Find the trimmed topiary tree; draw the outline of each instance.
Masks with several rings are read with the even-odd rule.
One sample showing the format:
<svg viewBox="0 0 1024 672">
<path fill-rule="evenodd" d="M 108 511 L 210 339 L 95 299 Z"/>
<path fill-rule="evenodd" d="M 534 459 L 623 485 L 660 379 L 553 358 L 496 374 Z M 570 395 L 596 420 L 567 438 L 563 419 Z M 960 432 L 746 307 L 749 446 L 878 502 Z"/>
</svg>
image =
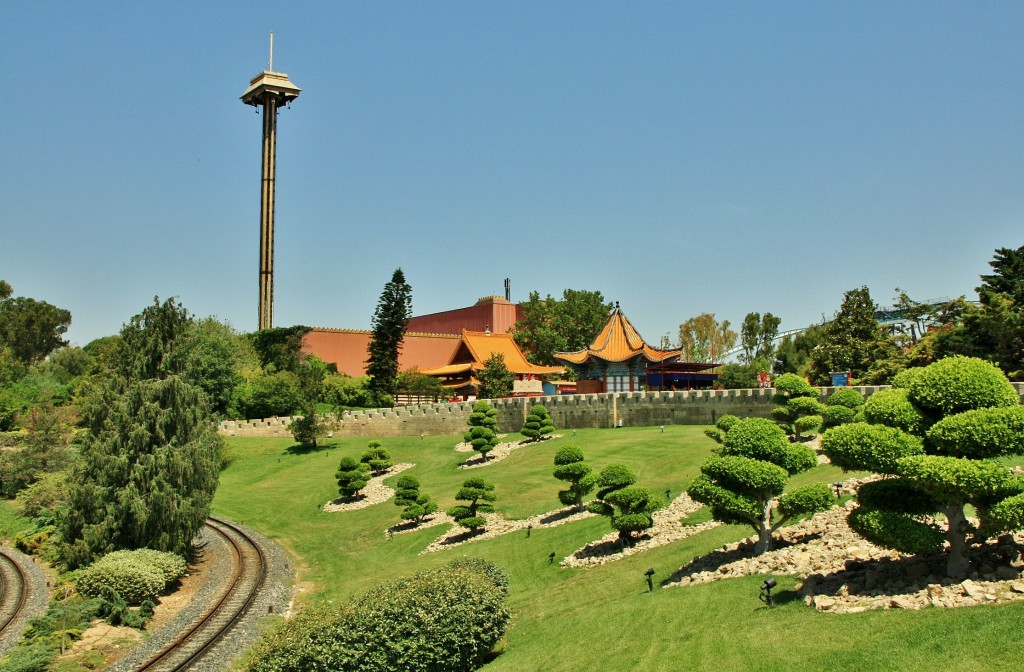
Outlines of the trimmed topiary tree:
<svg viewBox="0 0 1024 672">
<path fill-rule="evenodd" d="M 329 670 L 371 672 L 464 672 L 481 668 L 491 658 L 491 652 L 503 635 L 512 614 L 504 604 L 508 594 L 508 577 L 502 569 L 487 560 L 468 558 L 454 561 L 445 566 L 378 586 L 346 605 L 310 610 L 282 624 L 259 642 L 247 668 L 248 672 L 308 672 Z"/>
<path fill-rule="evenodd" d="M 774 383 L 775 395 L 771 398 L 774 405 L 771 412 L 773 418 L 799 441 L 802 434 L 814 434 L 823 423 L 822 415 L 824 407 L 819 401 L 820 389 L 811 385 L 803 378 L 795 374 L 787 373 L 778 377 Z"/>
<path fill-rule="evenodd" d="M 342 496 L 346 498 L 352 498 L 358 496 L 361 489 L 366 486 L 370 476 L 368 464 L 357 462 L 352 457 L 343 457 L 340 461 L 336 476 L 339 487 L 339 491 Z"/>
<path fill-rule="evenodd" d="M 772 548 L 773 534 L 793 516 L 825 510 L 836 501 L 831 489 L 825 484 L 811 484 L 783 494 L 790 475 L 808 470 L 818 464 L 814 452 L 807 447 L 789 442 L 783 429 L 769 419 L 752 418 L 737 421 L 725 436 L 719 455 L 708 460 L 701 468 L 701 473 L 686 491 L 692 498 L 711 507 L 713 518 L 727 524 L 749 524 L 758 536 L 754 553 L 759 555 Z M 772 505 L 778 497 L 777 507 Z"/>
<path fill-rule="evenodd" d="M 653 526 L 653 513 L 666 505 L 665 499 L 644 488 L 634 486 L 637 479 L 636 474 L 626 465 L 616 462 L 603 469 L 597 479 L 598 491 L 596 500 L 589 502 L 586 508 L 591 512 L 610 517 L 612 528 L 619 532 L 619 537 L 623 544 L 631 544 L 636 534 Z"/>
<path fill-rule="evenodd" d="M 456 523 L 471 530 L 481 530 L 486 523 L 486 519 L 478 514 L 494 512 L 492 504 L 497 498 L 493 492 L 495 488 L 494 484 L 486 482 L 483 478 L 474 477 L 465 480 L 462 487 L 457 493 L 455 499 L 459 501 L 469 502 L 465 505 L 457 505 L 448 510 L 448 515 L 452 517 Z"/>
<path fill-rule="evenodd" d="M 848 387 L 838 389 L 830 395 L 821 410 L 821 414 L 823 421 L 821 429 L 825 429 L 863 419 L 864 398 L 858 390 Z"/>
<path fill-rule="evenodd" d="M 467 422 L 471 429 L 464 434 L 464 441 L 471 444 L 474 450 L 478 452 L 486 459 L 487 453 L 497 446 L 498 442 L 497 431 L 497 411 L 487 401 L 477 401 Z"/>
<path fill-rule="evenodd" d="M 736 416 L 731 414 L 724 414 L 719 418 L 715 424 L 715 428 L 707 428 L 703 431 L 708 437 L 720 444 L 723 442 L 725 435 L 728 431 L 740 419 Z"/>
<path fill-rule="evenodd" d="M 566 506 L 574 506 L 581 511 L 585 510 L 584 497 L 592 491 L 597 484 L 598 478 L 592 471 L 591 467 L 585 463 L 582 451 L 578 446 L 569 444 L 562 447 L 555 454 L 554 461 L 556 468 L 553 473 L 555 478 L 569 483 L 568 489 L 559 491 L 558 496 L 561 503 Z"/>
<path fill-rule="evenodd" d="M 526 419 L 526 421 L 520 433 L 530 441 L 539 441 L 551 434 L 554 430 L 554 423 L 546 407 L 538 404 L 532 407 Z"/>
<path fill-rule="evenodd" d="M 360 458 L 360 462 L 366 464 L 374 475 L 378 475 L 386 471 L 394 465 L 390 453 L 379 440 L 371 440 L 368 444 L 368 450 L 362 453 Z"/>
<path fill-rule="evenodd" d="M 396 490 L 395 505 L 405 507 L 401 514 L 401 519 L 421 523 L 428 516 L 436 511 L 438 507 L 429 495 L 420 492 L 420 482 L 415 476 L 404 475 L 396 482 Z"/>
<path fill-rule="evenodd" d="M 987 534 L 1024 529 L 1024 480 L 991 458 L 1024 453 L 1024 410 L 1016 390 L 997 367 L 980 359 L 953 356 L 896 378 L 893 389 L 871 395 L 864 407 L 868 424 L 841 425 L 826 432 L 822 448 L 835 465 L 847 470 L 869 470 L 892 477 L 877 483 L 864 484 L 858 492 L 859 507 L 849 517 L 851 528 L 875 544 L 909 553 L 935 553 L 948 543 L 947 574 L 952 577 L 964 577 L 971 568 L 966 553 L 970 536 L 979 541 Z M 966 517 L 965 506 L 972 505 L 980 518 L 980 528 L 975 528 Z M 922 521 L 922 517 L 944 513 L 945 525 L 934 517 Z"/>
</svg>

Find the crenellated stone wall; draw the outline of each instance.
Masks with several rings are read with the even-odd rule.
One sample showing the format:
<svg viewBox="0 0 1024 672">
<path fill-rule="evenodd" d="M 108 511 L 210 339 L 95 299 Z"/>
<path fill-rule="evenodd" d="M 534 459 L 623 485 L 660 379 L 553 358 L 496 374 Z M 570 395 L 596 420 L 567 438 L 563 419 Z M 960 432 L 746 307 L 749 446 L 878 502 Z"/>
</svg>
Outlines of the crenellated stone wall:
<svg viewBox="0 0 1024 672">
<path fill-rule="evenodd" d="M 710 425 L 725 413 L 745 417 L 769 417 L 774 390 L 746 389 L 742 390 L 716 390 L 629 392 L 497 399 L 491 402 L 497 411 L 500 431 L 513 433 L 520 431 L 531 405 L 542 404 L 549 410 L 557 429 L 608 428 L 619 426 L 652 426 L 677 424 Z M 474 402 L 419 404 L 388 409 L 347 412 L 336 420 L 333 436 L 369 437 L 462 434 L 465 430 Z M 268 437 L 291 435 L 287 428 L 292 417 L 244 421 L 223 421 L 219 427 L 220 433 L 229 436 Z M 885 387 L 865 386 L 856 388 L 866 397 Z M 823 402 L 835 388 L 821 388 Z"/>
</svg>

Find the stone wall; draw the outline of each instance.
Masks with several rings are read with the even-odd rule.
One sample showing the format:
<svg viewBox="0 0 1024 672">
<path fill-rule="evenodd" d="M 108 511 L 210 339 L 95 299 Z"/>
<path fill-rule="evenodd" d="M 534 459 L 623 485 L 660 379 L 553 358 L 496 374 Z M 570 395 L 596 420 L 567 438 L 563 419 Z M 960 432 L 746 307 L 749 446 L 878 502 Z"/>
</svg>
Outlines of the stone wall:
<svg viewBox="0 0 1024 672">
<path fill-rule="evenodd" d="M 773 390 L 746 389 L 742 390 L 717 390 L 630 392 L 499 399 L 492 402 L 497 411 L 500 431 L 516 433 L 520 430 L 530 407 L 536 404 L 543 404 L 551 414 L 557 429 L 612 428 L 621 422 L 623 426 L 652 426 L 678 424 L 711 425 L 725 413 L 745 417 L 769 417 Z M 422 404 L 366 411 L 346 412 L 339 418 L 333 431 L 334 436 L 370 437 L 462 434 L 465 430 L 474 402 Z M 221 422 L 219 430 L 223 435 L 258 437 L 291 436 L 287 427 L 292 418 L 272 418 L 260 420 Z M 883 387 L 857 387 L 866 397 Z M 826 400 L 834 388 L 822 388 L 822 400 Z"/>
</svg>

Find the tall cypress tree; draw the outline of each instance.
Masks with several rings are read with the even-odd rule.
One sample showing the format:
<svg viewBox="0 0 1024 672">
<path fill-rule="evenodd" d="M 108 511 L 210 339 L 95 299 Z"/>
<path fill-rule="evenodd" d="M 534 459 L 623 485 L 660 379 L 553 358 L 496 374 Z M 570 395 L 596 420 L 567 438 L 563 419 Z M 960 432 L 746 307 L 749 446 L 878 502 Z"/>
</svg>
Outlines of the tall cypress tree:
<svg viewBox="0 0 1024 672">
<path fill-rule="evenodd" d="M 369 388 L 380 402 L 384 395 L 394 396 L 396 389 L 398 370 L 398 359 L 408 322 L 411 316 L 412 302 L 411 286 L 406 283 L 403 271 L 399 268 L 394 271 L 391 281 L 386 284 L 378 302 L 371 324 L 372 336 L 368 347 L 367 374 L 371 377 Z"/>
</svg>

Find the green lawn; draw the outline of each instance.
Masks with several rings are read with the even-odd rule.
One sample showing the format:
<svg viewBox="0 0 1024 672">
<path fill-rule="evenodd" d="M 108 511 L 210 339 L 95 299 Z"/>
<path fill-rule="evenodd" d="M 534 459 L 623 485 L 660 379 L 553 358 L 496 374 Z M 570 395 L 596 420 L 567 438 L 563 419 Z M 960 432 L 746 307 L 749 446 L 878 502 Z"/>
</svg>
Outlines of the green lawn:
<svg viewBox="0 0 1024 672">
<path fill-rule="evenodd" d="M 762 576 L 648 593 L 642 572 L 654 567 L 656 580 L 663 580 L 694 557 L 749 534 L 746 529 L 727 525 L 636 556 L 587 570 L 564 569 L 547 561 L 553 550 L 559 559 L 611 530 L 605 517 L 558 526 L 471 543 L 441 553 L 418 554 L 445 529 L 438 526 L 388 539 L 383 530 L 400 521 L 394 500 L 354 512 L 322 513 L 321 506 L 336 496 L 335 469 L 342 455 L 358 457 L 368 439 L 336 439 L 314 452 L 293 452 L 290 439 L 230 439 L 235 461 L 223 472 L 214 512 L 254 527 L 285 546 L 298 561 L 304 601 L 343 600 L 379 581 L 439 565 L 458 555 L 480 555 L 501 564 L 510 574 L 514 618 L 500 654 L 485 669 L 490 671 L 747 669 L 758 670 L 921 670 L 932 669 L 985 670 L 1018 669 L 1024 605 L 949 610 L 897 611 L 843 615 L 819 614 L 794 598 L 795 579 L 780 577 L 779 606 L 769 611 L 757 599 Z M 494 465 L 467 471 L 456 468 L 468 455 L 452 450 L 459 437 L 382 438 L 397 462 L 413 462 L 423 488 L 447 508 L 463 479 L 480 475 L 496 484 L 497 508 L 508 518 L 522 518 L 558 508 L 559 482 L 551 476 L 553 454 L 561 444 L 577 443 L 595 469 L 620 460 L 637 470 L 640 485 L 677 494 L 686 487 L 714 446 L 699 427 L 667 426 L 663 434 L 658 427 L 591 430 L 521 449 Z M 829 483 L 843 478 L 841 471 L 827 465 L 792 480 L 795 485 L 817 480 Z"/>
</svg>

